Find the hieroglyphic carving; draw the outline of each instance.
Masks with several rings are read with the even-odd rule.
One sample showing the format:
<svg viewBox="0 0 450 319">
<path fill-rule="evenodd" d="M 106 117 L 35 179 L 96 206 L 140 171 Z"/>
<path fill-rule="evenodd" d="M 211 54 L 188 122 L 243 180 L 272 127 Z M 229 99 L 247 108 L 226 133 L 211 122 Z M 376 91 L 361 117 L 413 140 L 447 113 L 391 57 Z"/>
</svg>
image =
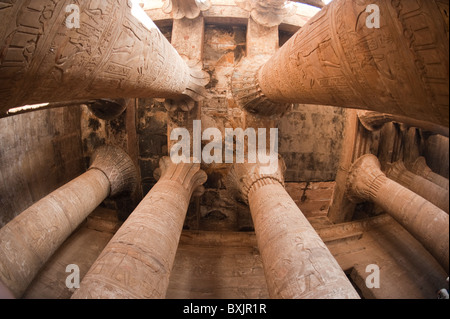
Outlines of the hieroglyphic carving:
<svg viewBox="0 0 450 319">
<path fill-rule="evenodd" d="M 267 59 L 267 57 L 261 56 L 255 56 L 255 57 L 244 59 L 235 70 L 233 74 L 232 81 L 233 95 L 238 105 L 250 113 L 262 115 L 269 115 L 278 114 L 282 115 L 287 112 L 291 104 L 287 103 L 275 103 L 268 99 L 263 93 L 259 85 L 257 74 L 259 69 Z"/>
<path fill-rule="evenodd" d="M 287 103 L 323 104 L 371 110 L 386 113 L 407 116 L 448 126 L 448 82 L 448 38 L 446 33 L 445 22 L 434 1 L 417 0 L 411 1 L 387 1 L 380 3 L 380 10 L 384 12 L 380 29 L 366 27 L 365 10 L 372 1 L 335 0 L 325 7 L 288 41 L 259 71 L 259 84 L 264 95 L 273 102 Z"/>
<path fill-rule="evenodd" d="M 279 168 L 274 174 L 266 175 L 259 174 L 261 166 L 257 164 L 234 164 L 230 172 L 227 187 L 233 196 L 248 203 L 250 207 L 263 264 L 270 298 L 360 298 L 357 294 L 342 270 L 321 239 L 284 188 L 283 181 L 284 166 L 281 160 Z"/>
<path fill-rule="evenodd" d="M 206 173 L 200 169 L 200 164 L 175 164 L 171 162 L 170 158 L 166 157 L 160 160 L 160 167 L 155 175 L 159 178 L 158 182 L 130 216 L 103 251 L 82 281 L 81 288 L 71 297 L 76 299 L 87 298 L 119 299 L 126 298 L 142 299 L 153 298 L 164 298 L 167 290 L 170 275 L 189 203 L 192 195 L 200 191 L 207 178 Z"/>
<path fill-rule="evenodd" d="M 80 28 L 68 29 L 64 23 L 66 17 L 65 8 L 71 1 L 36 0 L 31 2 L 25 1 L 18 1 L 0 11 L 0 17 L 4 22 L 0 35 L 1 39 L 0 52 L 0 109 L 36 103 L 81 99 L 139 97 L 178 97 L 186 95 L 198 98 L 199 94 L 193 94 L 198 88 L 195 77 L 176 51 L 151 21 L 142 22 L 131 13 L 135 2 L 110 0 L 100 1 L 90 1 L 80 0 L 76 3 L 80 6 Z"/>
</svg>

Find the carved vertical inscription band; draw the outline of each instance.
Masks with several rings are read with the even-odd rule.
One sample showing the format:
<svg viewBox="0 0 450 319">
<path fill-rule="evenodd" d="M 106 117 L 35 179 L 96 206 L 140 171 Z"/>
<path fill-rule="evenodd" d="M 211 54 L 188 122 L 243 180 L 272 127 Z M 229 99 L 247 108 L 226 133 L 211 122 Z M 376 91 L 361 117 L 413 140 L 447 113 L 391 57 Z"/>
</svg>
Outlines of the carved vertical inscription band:
<svg viewBox="0 0 450 319">
<path fill-rule="evenodd" d="M 448 19 L 442 12 L 448 12 L 449 5 L 440 1 L 428 0 L 406 1 L 408 0 L 376 2 L 382 13 L 380 28 L 368 28 L 366 20 L 369 15 L 366 10 L 373 0 L 334 0 L 324 8 L 304 26 L 271 58 L 260 68 L 257 74 L 259 87 L 266 98 L 274 103 L 295 103 L 327 105 L 361 109 L 405 116 L 442 125 L 449 127 L 449 64 L 448 59 L 449 49 L 447 33 Z M 278 108 L 273 108 L 274 115 Z"/>
<path fill-rule="evenodd" d="M 0 32 L 0 113 L 6 109 L 29 104 L 74 100 L 106 98 L 131 98 L 146 97 L 179 98 L 185 95 L 189 95 L 198 88 L 190 69 L 180 56 L 141 8 L 129 1 L 94 1 L 82 0 L 78 1 L 80 28 L 69 28 L 66 23 L 69 14 L 65 10 L 73 1 L 34 0 L 30 1 L 19 0 L 6 3 L 0 10 L 0 18 L 2 25 Z M 142 10 L 146 23 L 141 21 L 134 15 L 134 10 Z"/>
<path fill-rule="evenodd" d="M 260 175 L 258 165 L 248 164 L 235 164 L 230 172 L 227 188 L 236 196 L 242 200 L 248 201 L 254 224 L 259 248 L 262 258 L 270 298 L 295 299 L 335 298 L 339 299 L 360 298 L 339 265 L 312 226 L 283 187 L 283 170 L 282 166 L 274 175 Z"/>
<path fill-rule="evenodd" d="M 163 158 L 160 162 L 160 168 L 156 174 L 161 177 L 158 182 L 130 216 L 103 251 L 82 281 L 81 288 L 71 297 L 75 299 L 159 299 L 165 297 L 174 260 L 185 217 L 191 197 L 207 179 L 206 173 L 200 170 L 200 164 L 173 164 L 169 158 Z"/>
</svg>

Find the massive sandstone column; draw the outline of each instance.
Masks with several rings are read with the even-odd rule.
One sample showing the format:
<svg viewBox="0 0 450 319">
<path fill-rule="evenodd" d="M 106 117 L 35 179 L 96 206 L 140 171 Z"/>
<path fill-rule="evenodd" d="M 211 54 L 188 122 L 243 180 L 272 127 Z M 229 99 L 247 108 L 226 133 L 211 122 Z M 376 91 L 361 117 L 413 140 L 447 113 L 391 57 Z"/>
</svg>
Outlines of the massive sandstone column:
<svg viewBox="0 0 450 319">
<path fill-rule="evenodd" d="M 444 189 L 441 187 L 426 179 L 411 172 L 407 169 L 402 161 L 398 161 L 390 166 L 386 173 L 387 177 L 393 180 L 429 201 L 441 209 L 448 213 L 449 213 L 449 191 Z"/>
<path fill-rule="evenodd" d="M 387 177 L 381 170 L 379 161 L 374 155 L 368 154 L 358 159 L 353 165 L 350 172 L 347 183 L 348 196 L 355 202 L 368 201 L 372 201 L 381 207 L 416 238 L 435 258 L 448 273 L 449 269 L 449 215 L 425 199 Z"/>
<path fill-rule="evenodd" d="M 427 166 L 426 159 L 423 157 L 419 157 L 415 162 L 410 164 L 408 167 L 413 173 L 423 177 L 428 180 L 433 182 L 434 183 L 447 190 L 449 190 L 449 180 L 442 176 L 433 172 L 430 167 Z"/>
<path fill-rule="evenodd" d="M 193 193 L 204 187 L 200 185 L 206 182 L 207 177 L 198 164 L 173 164 L 167 156 L 160 161 L 160 179 L 111 240 L 91 268 L 81 283 L 81 287 L 71 298 L 78 299 L 90 298 L 97 299 L 157 299 L 165 297 L 173 264 L 189 203 Z"/>
<path fill-rule="evenodd" d="M 380 28 L 371 28 L 371 11 L 366 9 L 375 3 L 371 0 L 334 0 L 313 18 L 300 30 L 268 61 L 255 73 L 252 80 L 244 87 L 233 86 L 234 94 L 240 105 L 250 112 L 266 115 L 280 114 L 286 111 L 287 103 L 330 105 L 368 110 L 410 117 L 439 124 L 449 126 L 449 44 L 447 31 L 448 25 L 448 2 L 424 0 L 376 1 L 380 11 Z"/>
<path fill-rule="evenodd" d="M 79 0 L 76 6 L 72 0 L 41 0 L 31 1 L 19 0 L 4 2 L 0 7 L 0 19 L 2 23 L 0 30 L 0 113 L 8 109 L 28 104 L 106 98 L 130 98 L 147 97 L 178 98 L 189 96 L 198 99 L 203 92 L 202 84 L 197 83 L 196 70 L 191 70 L 146 14 L 140 7 L 137 0 L 121 1 L 97 1 Z M 79 16 L 79 29 L 76 23 Z"/>
<path fill-rule="evenodd" d="M 259 170 L 261 166 L 254 164 L 235 164 L 230 172 L 227 188 L 239 199 L 249 204 L 255 228 L 259 248 L 262 258 L 270 298 L 296 299 L 303 299 L 360 298 L 339 265 L 314 229 L 284 188 L 283 170 L 280 166 L 277 172 L 271 175 L 262 175 Z"/>
<path fill-rule="evenodd" d="M 83 220 L 109 196 L 114 197 L 125 192 L 131 193 L 137 185 L 137 175 L 134 164 L 125 152 L 118 148 L 109 146 L 99 148 L 92 158 L 92 163 L 88 171 L 60 188 L 36 203 L 19 215 L 0 230 L 0 279 L 12 292 L 17 297 L 21 297 L 26 289 L 40 269 L 72 232 L 81 224 Z"/>
</svg>

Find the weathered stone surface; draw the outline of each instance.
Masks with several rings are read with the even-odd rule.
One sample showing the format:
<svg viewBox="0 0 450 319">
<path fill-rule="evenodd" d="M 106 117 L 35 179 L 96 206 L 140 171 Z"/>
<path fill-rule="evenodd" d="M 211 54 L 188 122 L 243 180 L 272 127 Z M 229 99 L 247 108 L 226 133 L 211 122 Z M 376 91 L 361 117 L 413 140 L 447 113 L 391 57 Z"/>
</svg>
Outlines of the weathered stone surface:
<svg viewBox="0 0 450 319">
<path fill-rule="evenodd" d="M 301 298 L 355 298 L 359 297 L 342 270 L 321 239 L 307 220 L 284 188 L 282 180 L 283 170 L 279 169 L 275 174 L 266 176 L 259 174 L 260 166 L 251 164 L 235 164 L 230 172 L 230 178 L 229 183 L 231 191 L 239 190 L 238 196 L 248 201 L 255 227 L 259 250 L 260 250 L 270 297 L 286 299 Z"/>
<path fill-rule="evenodd" d="M 9 287 L 16 297 L 20 297 L 39 270 L 49 258 L 64 241 L 101 202 L 111 194 L 112 185 L 119 181 L 128 181 L 121 178 L 121 168 L 131 169 L 123 166 L 116 168 L 112 167 L 127 161 L 123 159 L 122 151 L 102 148 L 97 154 L 95 165 L 84 174 L 73 180 L 39 201 L 23 212 L 0 230 L 0 279 Z M 113 187 L 118 191 L 123 189 Z"/>
<path fill-rule="evenodd" d="M 80 28 L 68 28 L 65 21 L 69 14 L 62 13 L 72 2 L 68 0 L 55 2 L 48 0 L 41 0 L 32 2 L 18 1 L 1 9 L 0 16 L 5 26 L 0 32 L 1 45 L 0 68 L 0 99 L 0 112 L 8 108 L 35 103 L 106 98 L 164 97 L 169 98 L 189 96 L 199 88 L 197 82 L 190 69 L 136 2 L 128 1 L 113 2 L 101 1 L 94 2 L 84 1 L 79 5 L 80 13 Z M 140 13 L 143 18 L 135 18 Z"/>
<path fill-rule="evenodd" d="M 160 167 L 155 174 L 160 179 L 115 235 L 91 268 L 81 283 L 81 288 L 71 297 L 75 299 L 95 298 L 108 299 L 115 299 L 130 298 L 135 299 L 152 298 L 165 298 L 170 275 L 185 217 L 191 197 L 201 186 L 206 181 L 207 177 L 198 164 L 173 164 L 169 157 L 160 160 Z"/>
<path fill-rule="evenodd" d="M 355 201 L 372 201 L 381 207 L 385 212 L 389 214 L 416 238 L 436 259 L 447 272 L 449 268 L 449 215 L 417 194 L 397 183 L 391 180 L 381 171 L 378 159 L 373 155 L 369 154 L 358 159 L 353 165 L 349 174 L 347 184 L 348 196 Z"/>
<path fill-rule="evenodd" d="M 413 3 L 385 2 L 379 4 L 381 11 L 385 13 L 379 29 L 367 27 L 366 23 L 369 13 L 364 13 L 371 1 L 335 0 L 314 17 L 267 62 L 257 71 L 258 83 L 264 96 L 273 102 L 282 103 L 298 103 L 343 106 L 405 116 L 449 126 L 448 82 L 448 41 L 445 18 L 434 1 L 418 1 Z M 424 54 L 429 57 L 433 56 L 433 62 L 425 59 Z M 422 30 L 426 30 L 427 36 L 422 36 Z"/>
</svg>

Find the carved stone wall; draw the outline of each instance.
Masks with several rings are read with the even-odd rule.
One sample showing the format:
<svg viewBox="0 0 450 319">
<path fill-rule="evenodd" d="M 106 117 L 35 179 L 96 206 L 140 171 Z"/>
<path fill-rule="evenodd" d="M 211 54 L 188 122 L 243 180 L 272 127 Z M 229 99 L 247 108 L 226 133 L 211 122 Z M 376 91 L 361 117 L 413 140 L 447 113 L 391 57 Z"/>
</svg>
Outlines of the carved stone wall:
<svg viewBox="0 0 450 319">
<path fill-rule="evenodd" d="M 0 204 L 1 208 L 0 217 L 0 228 L 34 203 L 82 173 L 84 169 L 81 145 L 80 110 L 78 107 L 39 111 L 8 118 L 0 119 Z"/>
</svg>

